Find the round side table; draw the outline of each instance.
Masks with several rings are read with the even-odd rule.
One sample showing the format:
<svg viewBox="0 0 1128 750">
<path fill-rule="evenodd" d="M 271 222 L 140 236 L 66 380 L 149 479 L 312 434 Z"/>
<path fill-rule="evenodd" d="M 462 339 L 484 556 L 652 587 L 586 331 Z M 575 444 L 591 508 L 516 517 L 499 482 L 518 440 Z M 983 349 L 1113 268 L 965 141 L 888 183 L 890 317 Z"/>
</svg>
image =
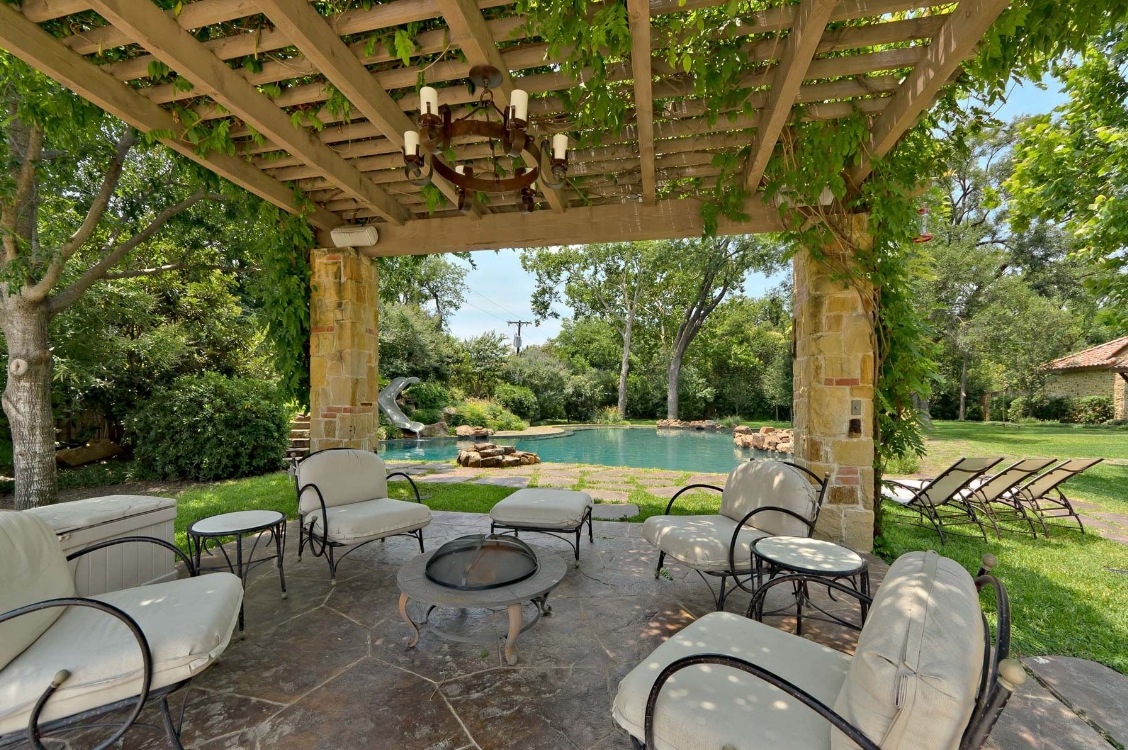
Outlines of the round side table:
<svg viewBox="0 0 1128 750">
<path fill-rule="evenodd" d="M 286 516 L 279 511 L 267 510 L 249 510 L 228 513 L 207 517 L 191 524 L 187 531 L 189 549 L 198 571 L 224 569 L 238 576 L 245 587 L 246 577 L 255 565 L 275 560 L 278 569 L 283 599 L 287 597 L 283 563 L 286 527 Z M 202 568 L 200 564 L 204 551 L 210 554 L 209 545 L 222 553 L 226 565 Z M 265 532 L 269 532 L 275 550 L 274 554 L 254 558 Z M 219 539 L 234 537 L 236 550 L 234 562 Z M 252 534 L 256 535 L 248 555 L 244 556 L 244 537 Z M 239 628 L 241 634 L 244 629 L 244 611 L 241 603 L 239 617 Z"/>
<path fill-rule="evenodd" d="M 828 541 L 801 537 L 769 536 L 757 540 L 752 544 L 753 564 L 753 578 L 757 591 L 778 575 L 793 574 L 823 579 L 836 584 L 845 579 L 854 590 L 868 598 L 870 594 L 868 563 L 862 555 L 850 549 Z M 831 621 L 858 630 L 857 625 L 824 610 L 810 599 L 807 581 L 795 582 L 795 614 L 797 622 L 796 634 L 802 634 L 803 612 L 805 605 L 814 608 Z M 761 604 L 761 611 L 748 614 L 760 619 L 765 615 L 780 615 L 786 610 L 763 613 Z M 868 612 L 868 602 L 861 599 L 861 619 L 864 624 Z M 828 588 L 828 593 L 833 600 L 833 590 Z"/>
</svg>

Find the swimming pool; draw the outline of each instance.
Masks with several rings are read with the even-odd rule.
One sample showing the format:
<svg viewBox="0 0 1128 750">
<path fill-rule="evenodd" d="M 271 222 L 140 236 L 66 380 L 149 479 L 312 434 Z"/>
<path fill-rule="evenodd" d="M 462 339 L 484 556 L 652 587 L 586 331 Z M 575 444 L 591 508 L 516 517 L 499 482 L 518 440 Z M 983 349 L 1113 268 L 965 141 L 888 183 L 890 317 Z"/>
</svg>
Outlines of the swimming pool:
<svg viewBox="0 0 1128 750">
<path fill-rule="evenodd" d="M 730 432 L 702 432 L 690 430 L 660 430 L 644 428 L 581 428 L 559 435 L 532 436 L 525 438 L 491 438 L 491 442 L 537 453 L 544 462 L 579 463 L 711 473 L 728 473 L 741 461 L 754 456 L 765 457 L 771 454 L 736 447 Z M 454 460 L 460 447 L 466 448 L 481 440 L 445 438 L 419 440 L 403 439 L 382 441 L 379 452 L 385 460 Z"/>
</svg>

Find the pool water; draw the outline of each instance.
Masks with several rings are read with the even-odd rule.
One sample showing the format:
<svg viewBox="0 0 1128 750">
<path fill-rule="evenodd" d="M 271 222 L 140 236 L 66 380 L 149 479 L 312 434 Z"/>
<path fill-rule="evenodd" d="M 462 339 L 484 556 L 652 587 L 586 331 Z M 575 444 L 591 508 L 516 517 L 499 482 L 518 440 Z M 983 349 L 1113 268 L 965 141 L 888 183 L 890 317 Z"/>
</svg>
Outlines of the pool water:
<svg viewBox="0 0 1128 750">
<path fill-rule="evenodd" d="M 644 428 L 583 428 L 560 435 L 533 436 L 525 438 L 491 438 L 490 442 L 500 445 L 512 445 L 520 450 L 534 452 L 545 462 L 578 463 L 710 473 L 728 473 L 741 461 L 754 457 L 768 457 L 766 453 L 736 447 L 730 431 L 704 432 L 689 430 L 660 430 Z M 464 449 L 483 440 L 447 438 L 417 440 L 407 439 L 382 441 L 379 452 L 385 460 L 428 461 L 453 460 L 460 448 Z"/>
</svg>

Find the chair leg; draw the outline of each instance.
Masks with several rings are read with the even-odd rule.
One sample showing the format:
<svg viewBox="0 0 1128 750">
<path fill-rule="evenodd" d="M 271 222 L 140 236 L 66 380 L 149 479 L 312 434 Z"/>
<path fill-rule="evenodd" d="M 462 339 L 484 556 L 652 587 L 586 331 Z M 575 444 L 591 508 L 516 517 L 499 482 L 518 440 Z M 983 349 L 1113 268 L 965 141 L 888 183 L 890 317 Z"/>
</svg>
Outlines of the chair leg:
<svg viewBox="0 0 1128 750">
<path fill-rule="evenodd" d="M 660 550 L 657 563 L 654 574 L 654 578 L 657 579 L 660 577 L 660 573 L 663 568 L 665 553 Z"/>
<path fill-rule="evenodd" d="M 417 536 L 420 553 L 424 553 L 424 544 L 422 528 L 416 531 L 416 536 Z"/>
<path fill-rule="evenodd" d="M 174 750 L 184 750 L 180 737 L 180 727 L 177 726 L 172 717 L 167 696 L 161 698 L 159 705 L 163 727 L 164 727 L 169 743 Z M 184 699 L 187 700 L 187 694 Z"/>
<path fill-rule="evenodd" d="M 593 525 L 592 514 L 589 508 L 587 519 L 589 543 L 594 543 L 593 530 Z"/>
<path fill-rule="evenodd" d="M 305 531 L 304 522 L 299 517 L 299 547 L 297 557 L 297 562 L 302 562 L 302 555 L 305 544 Z"/>
<path fill-rule="evenodd" d="M 326 545 L 326 557 L 330 568 L 331 586 L 336 586 L 336 562 L 334 558 L 333 547 L 327 544 Z"/>
<path fill-rule="evenodd" d="M 727 574 L 722 574 L 720 577 L 720 591 L 719 596 L 717 599 L 717 612 L 724 610 L 728 591 L 727 588 Z"/>
<path fill-rule="evenodd" d="M 582 530 L 582 524 L 577 527 L 575 534 L 575 542 L 574 549 L 575 561 L 578 563 L 580 555 L 579 554 L 579 546 L 581 538 Z"/>
</svg>

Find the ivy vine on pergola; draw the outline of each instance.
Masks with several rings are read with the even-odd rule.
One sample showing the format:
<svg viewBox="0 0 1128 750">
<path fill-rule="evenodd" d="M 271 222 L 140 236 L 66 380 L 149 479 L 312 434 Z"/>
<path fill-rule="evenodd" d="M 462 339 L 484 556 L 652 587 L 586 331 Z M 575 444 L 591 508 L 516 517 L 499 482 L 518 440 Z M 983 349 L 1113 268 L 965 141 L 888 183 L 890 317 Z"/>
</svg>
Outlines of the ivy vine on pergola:
<svg viewBox="0 0 1128 750">
<path fill-rule="evenodd" d="M 86 98 L 198 163 L 288 211 L 307 210 L 309 220 L 322 231 L 343 224 L 377 224 L 382 238 L 368 253 L 379 256 L 489 248 L 683 237 L 702 233 L 700 201 L 715 193 L 718 176 L 747 192 L 746 221 L 720 217 L 718 233 L 772 232 L 781 228 L 779 214 L 758 192 L 768 162 L 794 115 L 823 121 L 862 115 L 869 130 L 868 151 L 844 177 L 855 188 L 869 175 L 872 161 L 886 155 L 934 102 L 1006 5 L 1006 0 L 971 0 L 940 5 L 922 0 L 804 0 L 795 4 L 759 3 L 718 34 L 718 43 L 739 39 L 747 61 L 730 86 L 740 92 L 725 112 L 711 112 L 690 74 L 670 63 L 671 32 L 660 17 L 725 4 L 725 0 L 629 0 L 630 59 L 611 59 L 600 82 L 631 103 L 623 128 L 606 133 L 572 117 L 568 106 L 581 83 L 561 70 L 568 47 L 539 35 L 535 24 L 509 0 L 413 0 L 326 2 L 299 0 L 202 0 L 157 4 L 148 0 L 24 0 L 16 6 L 0 3 L 0 45 Z M 463 83 L 469 68 L 488 63 L 504 71 L 496 101 L 504 105 L 515 85 L 531 93 L 532 133 L 569 132 L 573 145 L 567 185 L 556 191 L 541 185 L 534 213 L 520 213 L 513 195 L 499 195 L 465 215 L 455 209 L 456 188 L 438 178 L 434 184 L 446 200 L 408 183 L 402 167 L 403 132 L 412 128 L 421 82 L 440 88 L 440 102 L 461 109 L 478 99 Z M 468 140 L 458 153 L 488 170 L 489 145 Z M 740 158 L 739 169 L 727 171 L 720 164 Z"/>
</svg>

